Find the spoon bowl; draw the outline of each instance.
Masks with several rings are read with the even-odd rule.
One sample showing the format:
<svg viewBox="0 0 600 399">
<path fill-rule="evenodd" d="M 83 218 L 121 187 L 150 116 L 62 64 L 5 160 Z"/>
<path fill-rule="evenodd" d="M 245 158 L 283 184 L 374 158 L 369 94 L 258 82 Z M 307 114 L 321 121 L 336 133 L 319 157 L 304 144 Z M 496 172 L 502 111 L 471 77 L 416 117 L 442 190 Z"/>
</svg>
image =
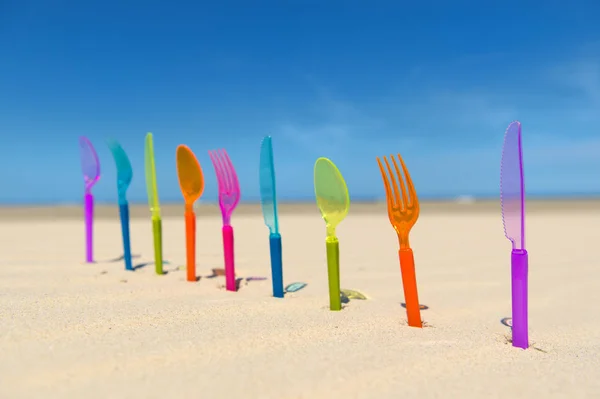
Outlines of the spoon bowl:
<svg viewBox="0 0 600 399">
<path fill-rule="evenodd" d="M 176 152 L 177 172 L 180 186 L 187 209 L 193 210 L 194 203 L 199 199 L 203 192 L 204 188 L 204 181 L 202 169 L 196 157 L 189 147 L 185 145 L 179 145 Z"/>
<path fill-rule="evenodd" d="M 317 205 L 327 226 L 328 236 L 334 235 L 336 227 L 341 223 L 348 214 L 350 203 L 349 193 L 343 176 L 333 162 L 326 158 L 319 158 L 316 162 L 314 168 L 314 186 Z"/>
<path fill-rule="evenodd" d="M 85 189 L 86 193 L 90 192 L 91 188 L 97 183 L 100 177 L 100 165 L 98 156 L 96 151 L 89 139 L 82 135 L 79 140 L 81 163 L 82 171 L 84 179 Z"/>
</svg>

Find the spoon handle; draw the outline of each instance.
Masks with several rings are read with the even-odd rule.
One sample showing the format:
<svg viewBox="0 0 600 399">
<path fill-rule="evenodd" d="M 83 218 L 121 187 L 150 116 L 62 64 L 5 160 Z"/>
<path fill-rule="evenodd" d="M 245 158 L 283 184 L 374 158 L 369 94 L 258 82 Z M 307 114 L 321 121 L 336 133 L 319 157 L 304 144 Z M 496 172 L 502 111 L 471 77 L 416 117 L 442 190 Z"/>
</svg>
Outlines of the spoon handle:
<svg viewBox="0 0 600 399">
<path fill-rule="evenodd" d="M 339 311 L 342 309 L 341 304 L 340 275 L 339 268 L 339 242 L 336 236 L 331 237 L 327 237 L 326 241 L 328 273 L 330 302 L 330 310 L 335 311 Z"/>
<path fill-rule="evenodd" d="M 85 217 L 86 239 L 86 263 L 93 263 L 93 227 L 94 205 L 94 199 L 92 193 L 85 193 L 85 200 L 84 211 Z"/>
<path fill-rule="evenodd" d="M 192 282 L 197 282 L 196 275 L 196 214 L 192 211 L 185 211 L 186 240 L 187 281 Z"/>
</svg>

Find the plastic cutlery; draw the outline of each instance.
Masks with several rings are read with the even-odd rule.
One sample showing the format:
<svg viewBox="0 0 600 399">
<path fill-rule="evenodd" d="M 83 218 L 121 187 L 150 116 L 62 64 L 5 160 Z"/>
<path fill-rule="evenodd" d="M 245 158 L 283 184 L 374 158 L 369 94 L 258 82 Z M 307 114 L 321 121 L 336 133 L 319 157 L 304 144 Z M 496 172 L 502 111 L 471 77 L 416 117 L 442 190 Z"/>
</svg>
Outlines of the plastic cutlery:
<svg viewBox="0 0 600 399">
<path fill-rule="evenodd" d="M 240 198 L 240 188 L 236 172 L 232 163 L 226 151 L 222 150 L 208 151 L 216 174 L 218 183 L 219 199 L 219 205 L 221 210 L 223 223 L 222 232 L 223 236 L 224 254 L 226 281 L 226 291 L 237 291 L 235 273 L 234 250 L 234 235 L 230 220 L 232 214 L 239 202 Z"/>
<path fill-rule="evenodd" d="M 269 229 L 270 253 L 271 261 L 273 296 L 279 298 L 284 298 L 284 292 L 282 266 L 282 250 L 281 237 L 279 229 L 277 209 L 276 186 L 272 144 L 272 140 L 269 135 L 263 139 L 261 147 L 259 173 L 261 204 L 264 220 L 266 225 Z"/>
<path fill-rule="evenodd" d="M 125 270 L 133 270 L 131 255 L 129 224 L 129 208 L 126 194 L 132 179 L 133 173 L 130 161 L 124 150 L 118 142 L 114 140 L 109 140 L 108 145 L 114 158 L 117 170 L 117 183 L 118 199 L 121 223 L 122 235 L 124 251 Z"/>
<path fill-rule="evenodd" d="M 512 245 L 511 259 L 512 301 L 512 346 L 525 349 L 529 348 L 528 333 L 528 253 L 525 247 L 525 193 L 521 126 L 520 122 L 516 121 L 510 124 L 505 132 L 501 164 L 500 190 L 502 214 L 505 234 L 506 238 L 510 240 Z"/>
<path fill-rule="evenodd" d="M 192 282 L 197 282 L 196 271 L 196 216 L 194 210 L 194 204 L 202 195 L 204 188 L 204 179 L 201 167 L 196 157 L 189 147 L 182 145 L 178 145 L 176 152 L 177 171 L 179 183 L 185 203 L 186 246 L 187 281 Z"/>
<path fill-rule="evenodd" d="M 148 196 L 149 206 L 151 214 L 153 230 L 154 249 L 155 261 L 155 270 L 158 275 L 163 274 L 162 241 L 162 224 L 157 185 L 152 133 L 147 133 L 145 141 L 145 173 Z"/>
<path fill-rule="evenodd" d="M 409 233 L 418 218 L 420 210 L 418 198 L 411 177 L 402 158 L 398 153 L 398 158 L 404 174 L 404 179 L 394 156 L 390 156 L 395 169 L 391 168 L 388 159 L 384 156 L 385 170 L 379 156 L 377 160 L 384 184 L 386 195 L 389 220 L 397 234 L 399 242 L 399 257 L 409 326 L 422 328 L 422 323 L 419 304 L 413 252 L 409 243 Z"/>
<path fill-rule="evenodd" d="M 82 135 L 79 140 L 81 164 L 85 187 L 84 190 L 84 211 L 86 235 L 86 262 L 93 263 L 93 229 L 94 207 L 94 198 L 91 189 L 98 181 L 100 177 L 100 165 L 97 153 L 89 139 Z"/>
<path fill-rule="evenodd" d="M 340 282 L 339 259 L 339 242 L 336 236 L 336 228 L 347 215 L 349 210 L 350 200 L 346 183 L 342 175 L 333 162 L 326 158 L 318 158 L 314 167 L 314 186 L 317 205 L 326 224 L 326 244 L 330 302 L 330 310 L 335 311 L 341 310 L 341 297 Z"/>
</svg>

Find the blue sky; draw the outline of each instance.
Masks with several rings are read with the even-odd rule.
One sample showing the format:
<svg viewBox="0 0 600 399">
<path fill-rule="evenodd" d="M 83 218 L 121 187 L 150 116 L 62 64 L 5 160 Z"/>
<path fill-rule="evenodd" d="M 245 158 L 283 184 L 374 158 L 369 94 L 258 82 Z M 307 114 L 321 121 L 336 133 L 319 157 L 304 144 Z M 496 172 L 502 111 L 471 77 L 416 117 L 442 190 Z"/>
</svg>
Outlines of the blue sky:
<svg viewBox="0 0 600 399">
<path fill-rule="evenodd" d="M 206 176 L 205 200 L 216 199 L 216 183 L 207 150 L 226 147 L 238 172 L 245 200 L 258 198 L 258 162 L 261 137 L 273 136 L 279 198 L 311 198 L 313 162 L 320 156 L 330 157 L 344 174 L 353 198 L 384 197 L 375 156 L 400 152 L 407 163 L 420 196 L 497 195 L 502 138 L 507 125 L 516 118 L 523 123 L 526 183 L 529 195 L 600 193 L 600 28 L 597 21 L 600 3 L 593 1 L 498 2 L 496 7 L 473 1 L 446 2 L 354 1 L 224 1 L 202 2 L 146 1 L 2 0 L 0 8 L 0 203 L 73 203 L 81 201 L 83 191 L 78 144 L 80 134 L 90 138 L 99 152 L 103 176 L 93 191 L 98 201 L 116 201 L 116 171 L 105 141 L 115 137 L 130 155 L 135 172 L 129 195 L 131 202 L 146 201 L 143 161 L 144 135 L 154 132 L 160 194 L 163 201 L 180 201 L 175 164 L 175 146 L 187 143 L 198 156 Z"/>
</svg>

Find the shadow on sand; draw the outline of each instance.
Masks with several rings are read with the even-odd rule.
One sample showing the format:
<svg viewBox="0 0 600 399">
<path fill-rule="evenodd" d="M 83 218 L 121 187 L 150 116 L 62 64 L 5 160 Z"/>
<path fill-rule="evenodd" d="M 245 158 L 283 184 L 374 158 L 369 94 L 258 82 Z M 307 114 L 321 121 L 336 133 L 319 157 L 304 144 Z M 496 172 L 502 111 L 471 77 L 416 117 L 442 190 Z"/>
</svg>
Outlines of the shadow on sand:
<svg viewBox="0 0 600 399">
<path fill-rule="evenodd" d="M 145 268 L 147 266 L 151 265 L 155 265 L 155 262 L 151 261 L 149 262 L 144 262 L 133 266 L 133 270 L 135 271 L 139 269 Z M 168 265 L 171 263 L 167 260 L 163 260 L 163 265 Z M 163 268 L 163 274 L 167 274 L 168 272 L 168 270 L 164 270 Z"/>
</svg>

